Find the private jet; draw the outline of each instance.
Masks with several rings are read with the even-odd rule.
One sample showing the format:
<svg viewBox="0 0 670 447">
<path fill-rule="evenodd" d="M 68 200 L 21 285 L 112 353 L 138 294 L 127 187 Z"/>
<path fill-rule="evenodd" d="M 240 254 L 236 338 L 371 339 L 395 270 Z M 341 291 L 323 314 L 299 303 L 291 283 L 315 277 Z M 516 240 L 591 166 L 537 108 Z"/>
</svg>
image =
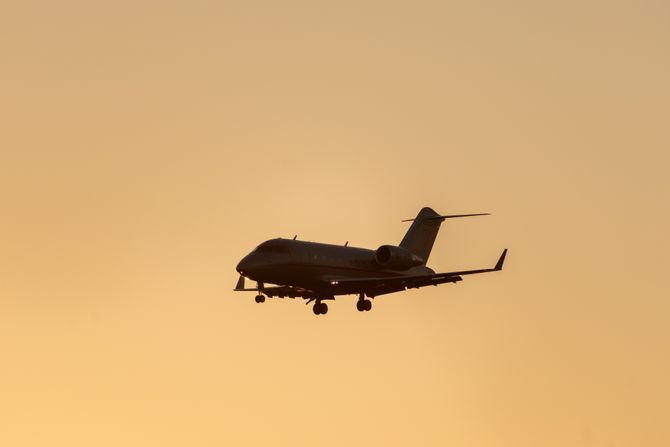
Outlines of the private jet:
<svg viewBox="0 0 670 447">
<path fill-rule="evenodd" d="M 240 261 L 236 268 L 240 276 L 234 291 L 257 291 L 255 299 L 257 303 L 265 302 L 266 297 L 299 298 L 306 300 L 306 304 L 313 303 L 313 314 L 324 315 L 328 312 L 327 301 L 341 295 L 358 295 L 356 306 L 359 312 L 371 311 L 373 299 L 378 296 L 410 289 L 462 281 L 463 276 L 502 270 L 508 249 L 504 249 L 493 268 L 437 273 L 426 265 L 441 224 L 446 219 L 488 215 L 489 213 L 441 215 L 428 207 L 421 209 L 415 218 L 403 221 L 413 223 L 399 245 L 383 245 L 373 250 L 348 246 L 348 242 L 343 245 L 336 245 L 281 238 L 268 240 L 260 244 Z M 256 282 L 256 287 L 245 288 L 245 277 Z"/>
</svg>

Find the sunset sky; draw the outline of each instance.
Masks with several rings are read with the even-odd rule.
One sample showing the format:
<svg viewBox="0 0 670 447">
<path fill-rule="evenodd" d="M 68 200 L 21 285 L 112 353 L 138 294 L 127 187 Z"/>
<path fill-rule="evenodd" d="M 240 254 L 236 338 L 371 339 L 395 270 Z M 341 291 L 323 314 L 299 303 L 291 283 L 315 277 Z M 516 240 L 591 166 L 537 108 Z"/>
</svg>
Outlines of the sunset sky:
<svg viewBox="0 0 670 447">
<path fill-rule="evenodd" d="M 1 0 L 0 15 L 0 447 L 101 447 L 262 446 L 661 447 L 670 445 L 670 21 L 668 1 L 305 1 L 118 0 L 113 2 Z M 286 237 L 371 248 L 400 242 L 410 219 L 425 205 L 445 214 L 491 212 L 492 216 L 446 221 L 428 263 L 436 272 L 492 266 L 505 246 L 510 249 L 504 271 L 466 278 L 463 282 L 378 297 L 371 312 L 357 313 L 353 295 L 332 302 L 327 316 L 316 317 L 301 300 L 273 299 L 259 306 L 250 294 L 234 293 L 237 261 L 264 239 Z"/>
</svg>

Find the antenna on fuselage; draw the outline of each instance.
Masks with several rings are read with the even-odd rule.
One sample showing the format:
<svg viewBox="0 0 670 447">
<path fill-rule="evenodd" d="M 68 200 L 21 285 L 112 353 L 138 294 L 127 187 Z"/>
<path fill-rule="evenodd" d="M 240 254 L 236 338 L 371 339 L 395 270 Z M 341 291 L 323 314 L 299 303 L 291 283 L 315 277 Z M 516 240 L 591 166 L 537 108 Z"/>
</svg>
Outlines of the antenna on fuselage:
<svg viewBox="0 0 670 447">
<path fill-rule="evenodd" d="M 297 236 L 297 235 L 298 234 L 294 235 L 293 240 L 296 240 Z"/>
<path fill-rule="evenodd" d="M 344 247 L 347 247 L 348 245 L 348 241 L 346 241 L 344 245 Z"/>
</svg>

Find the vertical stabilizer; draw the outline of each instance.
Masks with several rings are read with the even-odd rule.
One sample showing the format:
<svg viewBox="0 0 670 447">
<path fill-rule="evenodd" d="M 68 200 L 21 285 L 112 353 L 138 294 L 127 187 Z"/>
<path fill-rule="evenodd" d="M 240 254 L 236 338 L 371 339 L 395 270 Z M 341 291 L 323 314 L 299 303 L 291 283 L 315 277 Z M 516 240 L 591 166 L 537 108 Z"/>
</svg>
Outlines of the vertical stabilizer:
<svg viewBox="0 0 670 447">
<path fill-rule="evenodd" d="M 443 220 L 439 214 L 429 207 L 424 207 L 417 215 L 408 231 L 400 243 L 400 247 L 405 248 L 422 259 L 424 266 L 428 259 L 441 224 Z"/>
<path fill-rule="evenodd" d="M 422 259 L 424 265 L 426 264 L 441 224 L 445 219 L 467 217 L 489 215 L 489 213 L 461 214 L 455 215 L 440 215 L 429 207 L 425 207 L 418 213 L 416 218 L 405 221 L 413 221 L 412 225 L 401 242 L 400 247 L 405 248 Z"/>
</svg>

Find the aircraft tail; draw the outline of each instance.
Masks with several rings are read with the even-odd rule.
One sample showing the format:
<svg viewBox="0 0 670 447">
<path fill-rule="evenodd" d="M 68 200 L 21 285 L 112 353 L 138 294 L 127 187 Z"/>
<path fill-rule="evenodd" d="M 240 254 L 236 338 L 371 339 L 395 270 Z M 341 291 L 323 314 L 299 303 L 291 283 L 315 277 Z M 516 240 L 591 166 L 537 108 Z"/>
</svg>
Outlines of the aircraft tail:
<svg viewBox="0 0 670 447">
<path fill-rule="evenodd" d="M 466 214 L 458 215 L 440 215 L 432 209 L 428 207 L 422 208 L 414 219 L 404 220 L 413 222 L 410 228 L 402 240 L 399 246 L 408 250 L 419 257 L 423 260 L 423 266 L 427 263 L 428 259 L 441 224 L 445 219 L 450 218 L 488 215 L 489 213 Z"/>
</svg>

